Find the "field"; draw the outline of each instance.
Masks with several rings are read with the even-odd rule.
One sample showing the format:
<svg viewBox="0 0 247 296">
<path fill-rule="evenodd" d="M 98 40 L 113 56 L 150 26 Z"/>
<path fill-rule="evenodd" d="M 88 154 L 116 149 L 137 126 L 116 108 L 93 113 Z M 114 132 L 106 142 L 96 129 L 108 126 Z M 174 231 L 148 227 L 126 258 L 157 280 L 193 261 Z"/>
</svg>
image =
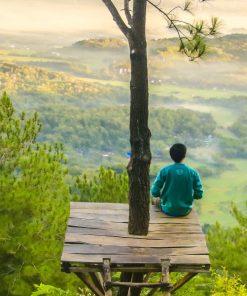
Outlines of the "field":
<svg viewBox="0 0 247 296">
<path fill-rule="evenodd" d="M 234 222 L 231 218 L 230 211 L 230 207 L 231 203 L 235 203 L 240 209 L 244 209 L 246 202 L 246 174 L 247 160 L 233 160 L 229 162 L 234 168 L 225 171 L 219 176 L 215 176 L 215 178 L 209 178 L 205 180 L 205 184 L 206 194 L 201 206 L 202 209 L 200 217 L 202 223 L 210 223 L 218 221 L 227 226 L 231 226 Z"/>
</svg>

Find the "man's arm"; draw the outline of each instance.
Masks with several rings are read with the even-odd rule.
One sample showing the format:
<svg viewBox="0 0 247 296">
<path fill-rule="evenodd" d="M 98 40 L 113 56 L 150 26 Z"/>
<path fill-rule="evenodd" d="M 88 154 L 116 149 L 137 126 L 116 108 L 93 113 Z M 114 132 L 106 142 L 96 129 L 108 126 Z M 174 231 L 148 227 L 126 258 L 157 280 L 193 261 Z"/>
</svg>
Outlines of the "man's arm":
<svg viewBox="0 0 247 296">
<path fill-rule="evenodd" d="M 199 174 L 196 172 L 195 171 L 193 183 L 193 188 L 194 192 L 193 197 L 195 199 L 201 199 L 203 196 L 203 188 L 201 180 Z"/>
<path fill-rule="evenodd" d="M 153 197 L 160 197 L 161 191 L 162 187 L 163 188 L 165 181 L 166 177 L 165 172 L 165 170 L 160 170 L 160 171 L 157 176 L 151 188 L 151 193 Z"/>
</svg>

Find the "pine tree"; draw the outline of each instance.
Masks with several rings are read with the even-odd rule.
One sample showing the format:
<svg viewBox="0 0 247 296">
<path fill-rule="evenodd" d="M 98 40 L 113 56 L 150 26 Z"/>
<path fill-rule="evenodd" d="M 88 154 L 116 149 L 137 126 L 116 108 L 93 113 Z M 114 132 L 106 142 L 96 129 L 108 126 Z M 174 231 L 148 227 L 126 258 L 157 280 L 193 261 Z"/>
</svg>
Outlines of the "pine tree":
<svg viewBox="0 0 247 296">
<path fill-rule="evenodd" d="M 226 228 L 223 227 L 218 223 L 210 228 L 208 235 L 208 241 L 211 258 L 212 265 L 214 269 L 219 269 L 223 266 L 232 274 L 236 274 L 240 276 L 240 277 L 244 283 L 247 283 L 247 268 L 246 270 L 247 262 L 247 216 L 243 211 L 239 210 L 233 203 L 232 208 L 232 213 L 238 223 L 235 226 Z"/>
<path fill-rule="evenodd" d="M 0 288 L 0 295 L 30 295 L 33 288 L 33 284 L 42 282 L 47 283 L 58 284 L 65 287 L 67 281 L 64 274 L 60 273 L 60 256 L 69 208 L 69 201 L 70 197 L 68 187 L 65 182 L 66 169 L 63 164 L 64 158 L 60 145 L 49 146 L 36 144 L 36 139 L 41 128 L 41 124 L 36 113 L 31 118 L 27 119 L 25 113 L 17 114 L 8 96 L 4 94 L 0 100 L 0 219 Z"/>
</svg>

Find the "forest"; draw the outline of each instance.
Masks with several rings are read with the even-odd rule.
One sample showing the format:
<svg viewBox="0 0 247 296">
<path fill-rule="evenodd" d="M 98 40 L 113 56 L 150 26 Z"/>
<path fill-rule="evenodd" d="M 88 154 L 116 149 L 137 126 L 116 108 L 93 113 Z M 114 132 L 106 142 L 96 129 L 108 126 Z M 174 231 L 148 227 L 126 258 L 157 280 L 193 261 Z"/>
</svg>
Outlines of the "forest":
<svg viewBox="0 0 247 296">
<path fill-rule="evenodd" d="M 112 38 L 82 40 L 60 48 L 47 47 L 37 51 L 37 43 L 26 50 L 26 44 L 13 40 L 18 45 L 14 48 L 0 42 L 0 89 L 2 93 L 0 101 L 0 218 L 1 222 L 0 249 L 0 295 L 68 295 L 92 295 L 74 275 L 60 272 L 60 260 L 70 201 L 127 202 L 128 178 L 125 169 L 128 161 L 129 143 L 128 119 L 129 115 L 129 92 L 128 88 L 129 64 L 126 56 L 127 46 L 123 39 Z M 202 296 L 211 295 L 216 296 L 247 295 L 247 256 L 246 158 L 247 150 L 246 83 L 246 65 L 247 35 L 236 34 L 209 41 L 210 53 L 201 63 L 189 63 L 177 53 L 177 42 L 175 38 L 149 41 L 150 71 L 150 128 L 152 133 L 151 144 L 153 157 L 150 175 L 152 181 L 161 167 L 171 162 L 168 153 L 168 148 L 175 142 L 183 141 L 189 148 L 188 163 L 198 170 L 202 178 L 206 193 L 205 198 L 196 204 L 209 249 L 212 266 L 212 275 L 197 276 L 174 295 L 180 296 L 195 295 Z M 171 281 L 182 275 L 177 273 Z"/>
</svg>

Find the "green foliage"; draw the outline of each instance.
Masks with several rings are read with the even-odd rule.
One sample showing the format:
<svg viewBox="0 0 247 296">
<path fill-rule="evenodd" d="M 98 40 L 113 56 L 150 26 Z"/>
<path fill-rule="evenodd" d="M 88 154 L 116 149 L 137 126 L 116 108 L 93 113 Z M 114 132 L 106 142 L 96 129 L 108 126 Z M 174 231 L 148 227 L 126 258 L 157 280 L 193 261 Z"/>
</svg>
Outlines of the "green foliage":
<svg viewBox="0 0 247 296">
<path fill-rule="evenodd" d="M 195 112 L 191 110 L 185 109 L 170 110 L 166 109 L 150 109 L 150 126 L 153 135 L 152 140 L 160 140 L 167 143 L 177 141 L 181 141 L 192 146 L 200 146 L 207 136 L 213 135 L 216 127 L 216 123 L 210 114 L 204 113 Z"/>
<path fill-rule="evenodd" d="M 230 158 L 244 158 L 244 160 L 247 156 L 247 137 L 245 138 L 231 138 L 221 137 L 220 140 L 220 144 L 221 148 L 224 153 L 224 155 Z"/>
<path fill-rule="evenodd" d="M 178 289 L 174 294 L 176 296 L 237 296 L 247 296 L 247 290 L 246 285 L 243 284 L 238 276 L 234 275 L 230 276 L 228 271 L 224 267 L 221 272 L 216 272 L 218 271 L 212 270 L 210 275 L 205 274 L 205 275 L 202 274 L 198 275 L 185 284 L 182 288 Z M 183 277 L 186 274 L 182 273 L 171 273 L 171 281 L 173 284 Z M 151 277 L 150 282 L 159 282 L 161 274 L 156 274 Z M 160 290 L 154 294 L 158 296 L 163 294 Z M 143 291 L 142 295 L 147 295 L 149 291 L 147 290 Z"/>
<path fill-rule="evenodd" d="M 10 171 L 14 169 L 20 156 L 30 150 L 31 146 L 34 142 L 41 128 L 41 124 L 37 117 L 37 113 L 34 114 L 33 118 L 25 120 L 25 114 L 23 113 L 17 118 L 14 117 L 14 113 L 15 111 L 11 102 L 8 96 L 4 93 L 0 100 L 0 156 L 1 154 L 0 163 L 0 169 L 10 170 Z"/>
<path fill-rule="evenodd" d="M 68 214 L 70 194 L 65 179 L 68 170 L 63 166 L 64 158 L 60 145 L 49 146 L 35 144 L 35 140 L 40 130 L 40 124 L 37 114 L 26 120 L 24 114 L 17 115 L 8 97 L 5 93 L 0 100 L 0 153 L 1 157 L 0 184 L 0 221 L 1 225 L 0 234 L 0 274 L 0 295 L 30 295 L 33 288 L 33 284 L 41 281 L 45 283 L 60 283 L 62 287 L 67 285 L 66 276 L 60 273 L 60 256 Z"/>
<path fill-rule="evenodd" d="M 234 123 L 231 127 L 230 129 L 237 137 L 246 139 L 247 141 L 247 116 L 245 111 Z M 247 109 L 245 110 L 246 112 L 247 110 Z"/>
<path fill-rule="evenodd" d="M 226 269 L 232 273 L 238 274 L 242 280 L 246 283 L 247 281 L 247 256 L 246 258 L 247 250 L 247 237 L 246 233 L 247 227 L 247 216 L 242 212 L 234 205 L 232 207 L 232 213 L 237 221 L 239 225 L 232 227 L 224 228 L 218 223 L 211 227 L 209 231 L 207 236 L 212 266 L 214 269 L 219 268 L 222 266 L 226 267 Z"/>
<path fill-rule="evenodd" d="M 245 285 L 243 285 L 239 277 L 235 275 L 231 277 L 226 269 L 223 269 L 223 273 L 221 274 L 214 273 L 213 276 L 213 287 L 211 296 L 247 296 L 247 289 Z"/>
<path fill-rule="evenodd" d="M 71 290 L 66 290 L 66 291 L 56 287 L 49 285 L 39 284 L 41 285 L 35 285 L 35 287 L 37 290 L 32 293 L 31 296 L 93 296 L 94 294 L 87 288 L 79 288 L 80 293 L 76 292 L 71 292 Z"/>
<path fill-rule="evenodd" d="M 179 50 L 181 52 L 187 55 L 193 61 L 194 59 L 202 57 L 205 54 L 206 50 L 206 43 L 205 41 L 200 35 L 196 34 L 189 40 L 185 39 L 181 39 Z"/>
<path fill-rule="evenodd" d="M 66 96 L 75 96 L 84 97 L 84 94 L 93 95 L 98 96 L 102 91 L 106 91 L 107 87 L 105 87 L 97 83 L 92 83 L 84 81 L 72 76 L 61 73 L 55 72 L 51 72 L 41 68 L 27 66 L 25 65 L 19 66 L 12 64 L 8 63 L 0 64 L 0 75 L 1 87 L 11 93 L 22 92 L 38 92 L 46 94 L 56 94 Z"/>
<path fill-rule="evenodd" d="M 43 124 L 43 132 L 39 140 L 46 141 L 59 141 L 70 144 L 73 151 L 81 154 L 86 158 L 92 158 L 97 156 L 97 154 L 108 152 L 124 156 L 129 149 L 129 142 L 128 137 L 129 133 L 128 126 L 129 109 L 125 107 L 112 107 L 96 109 L 78 110 L 78 108 L 68 108 L 66 109 L 57 107 L 52 111 L 46 108 L 40 110 Z M 193 147 L 197 146 L 204 145 L 204 140 L 210 135 L 214 135 L 216 124 L 211 115 L 197 112 L 186 109 L 170 110 L 162 108 L 150 108 L 150 127 L 152 131 L 152 147 L 154 154 L 159 154 L 163 155 L 167 147 L 175 141 L 181 141 Z"/>
<path fill-rule="evenodd" d="M 223 151 L 224 151 L 226 155 L 232 158 L 246 158 L 247 156 L 247 119 L 246 112 L 244 112 L 233 124 L 230 128 L 230 131 L 233 132 L 233 133 L 235 137 L 233 138 L 221 138 L 221 147 Z"/>
<path fill-rule="evenodd" d="M 206 166 L 200 166 L 197 168 L 200 173 L 201 176 L 207 178 L 205 177 L 210 177 L 214 175 L 215 173 L 213 170 Z"/>
<path fill-rule="evenodd" d="M 215 36 L 218 34 L 219 28 L 221 24 L 217 17 L 212 17 L 211 22 L 209 25 L 202 21 L 198 21 L 193 24 L 191 24 L 181 21 L 181 23 L 186 23 L 182 27 L 177 26 L 172 23 L 178 31 L 179 33 L 180 46 L 179 51 L 183 53 L 187 56 L 192 60 L 202 57 L 205 53 L 207 48 L 206 43 L 206 37 L 211 36 Z M 185 6 L 185 10 L 189 10 L 190 12 L 191 1 L 187 1 Z M 183 33 L 185 30 L 185 34 Z"/>
<path fill-rule="evenodd" d="M 181 288 L 177 290 L 174 294 L 176 296 L 207 296 L 210 289 L 211 280 L 209 276 L 207 275 L 198 274 L 198 275 L 193 278 L 188 282 Z M 184 276 L 185 276 L 185 273 L 171 273 L 171 280 L 173 284 L 179 280 Z"/>
<path fill-rule="evenodd" d="M 30 295 L 33 296 L 43 296 L 41 295 L 48 296 L 79 296 L 79 294 L 73 293 L 69 291 L 65 291 L 59 288 L 53 287 L 55 286 L 40 284 L 39 286 L 35 285 L 35 286 L 37 289 L 38 290 L 34 292 Z"/>
<path fill-rule="evenodd" d="M 101 166 L 97 176 L 90 180 L 85 173 L 82 177 L 78 177 L 75 184 L 76 191 L 80 201 L 95 202 L 107 202 L 126 203 L 128 199 L 128 178 L 126 173 L 118 174 L 112 170 L 110 168 L 106 169 L 102 166 Z"/>
</svg>

